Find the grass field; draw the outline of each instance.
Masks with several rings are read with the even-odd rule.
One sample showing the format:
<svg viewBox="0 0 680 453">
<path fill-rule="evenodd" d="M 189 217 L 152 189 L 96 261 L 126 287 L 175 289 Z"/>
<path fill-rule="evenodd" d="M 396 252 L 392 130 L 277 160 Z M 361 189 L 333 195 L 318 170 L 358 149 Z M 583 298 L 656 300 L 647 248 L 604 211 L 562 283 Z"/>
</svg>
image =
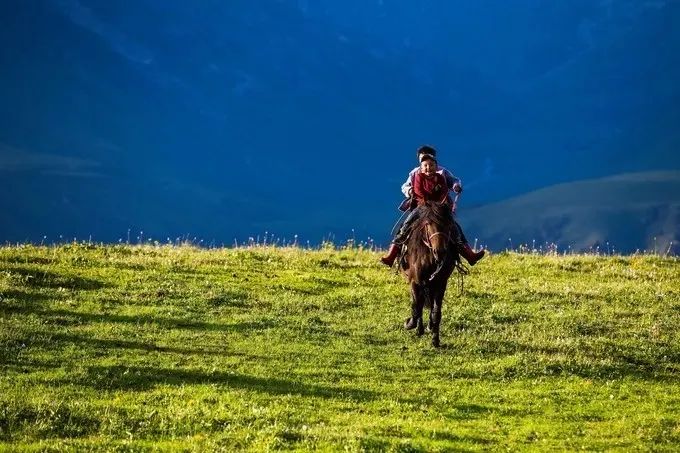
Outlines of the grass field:
<svg viewBox="0 0 680 453">
<path fill-rule="evenodd" d="M 377 253 L 361 250 L 304 250 L 295 248 L 201 249 L 191 247 L 95 246 L 78 244 L 52 247 L 22 246 L 0 249 L 0 450 L 265 450 L 270 449 L 376 451 L 557 450 L 680 450 L 680 260 L 650 256 L 543 256 L 510 253 L 490 256 L 470 270 L 462 297 L 457 281 L 451 281 L 443 312 L 441 350 L 432 349 L 428 335 L 419 338 L 401 328 L 408 310 L 408 289 L 403 279 L 377 263 Z"/>
</svg>

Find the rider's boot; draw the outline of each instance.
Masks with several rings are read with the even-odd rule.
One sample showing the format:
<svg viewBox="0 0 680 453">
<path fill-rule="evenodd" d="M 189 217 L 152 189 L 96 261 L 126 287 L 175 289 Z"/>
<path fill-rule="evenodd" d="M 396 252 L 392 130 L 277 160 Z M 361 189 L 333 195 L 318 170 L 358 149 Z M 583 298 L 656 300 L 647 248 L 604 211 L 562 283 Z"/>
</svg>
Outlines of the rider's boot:
<svg viewBox="0 0 680 453">
<path fill-rule="evenodd" d="M 391 243 L 387 254 L 380 259 L 382 263 L 386 265 L 391 267 L 399 254 L 401 250 L 401 245 L 395 243 Z"/>
<path fill-rule="evenodd" d="M 460 253 L 472 267 L 485 255 L 485 250 L 483 249 L 478 252 L 474 252 L 468 243 L 465 243 L 460 245 Z"/>
</svg>

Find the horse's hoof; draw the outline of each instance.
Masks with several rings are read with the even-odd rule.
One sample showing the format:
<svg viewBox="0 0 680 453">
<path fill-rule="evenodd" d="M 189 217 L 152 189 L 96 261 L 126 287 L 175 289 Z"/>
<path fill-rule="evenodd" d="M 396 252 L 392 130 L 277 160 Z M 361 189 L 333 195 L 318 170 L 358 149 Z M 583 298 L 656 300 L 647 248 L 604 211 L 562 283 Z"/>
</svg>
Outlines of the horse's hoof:
<svg viewBox="0 0 680 453">
<path fill-rule="evenodd" d="M 432 346 L 436 348 L 439 348 L 440 346 L 440 341 L 438 337 L 433 337 L 432 340 Z"/>
<path fill-rule="evenodd" d="M 410 330 L 414 329 L 417 325 L 417 322 L 414 321 L 413 318 L 407 318 L 404 323 L 404 329 L 406 330 Z"/>
</svg>

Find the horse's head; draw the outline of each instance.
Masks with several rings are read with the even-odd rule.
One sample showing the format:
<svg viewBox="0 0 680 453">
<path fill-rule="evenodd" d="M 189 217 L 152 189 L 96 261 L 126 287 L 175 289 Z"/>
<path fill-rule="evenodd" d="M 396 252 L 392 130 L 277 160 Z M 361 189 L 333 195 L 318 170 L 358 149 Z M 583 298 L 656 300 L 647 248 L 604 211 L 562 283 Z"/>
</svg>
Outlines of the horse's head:
<svg viewBox="0 0 680 453">
<path fill-rule="evenodd" d="M 446 252 L 449 240 L 449 236 L 448 232 L 439 230 L 437 226 L 433 224 L 425 224 L 426 240 L 426 244 L 431 250 L 435 261 L 439 262 L 444 256 Z"/>
<path fill-rule="evenodd" d="M 450 204 L 429 202 L 417 208 L 420 210 L 418 218 L 413 225 L 411 234 L 408 240 L 407 247 L 405 273 L 410 282 L 420 283 L 428 281 L 436 277 L 443 269 L 447 279 L 455 263 L 458 259 L 455 245 L 456 237 L 456 231 Z"/>
<path fill-rule="evenodd" d="M 444 259 L 446 254 L 450 247 L 453 221 L 450 205 L 443 203 L 436 203 L 432 202 L 426 204 L 424 211 L 425 214 L 423 218 L 426 244 L 431 251 L 436 262 L 439 262 Z"/>
</svg>

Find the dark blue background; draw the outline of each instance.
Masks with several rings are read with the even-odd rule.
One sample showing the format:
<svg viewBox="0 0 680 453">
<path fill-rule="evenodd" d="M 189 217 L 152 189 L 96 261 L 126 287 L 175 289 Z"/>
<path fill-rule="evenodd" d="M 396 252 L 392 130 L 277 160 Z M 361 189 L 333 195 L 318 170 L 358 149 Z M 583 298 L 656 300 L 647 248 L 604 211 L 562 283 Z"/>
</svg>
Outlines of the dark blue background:
<svg viewBox="0 0 680 453">
<path fill-rule="evenodd" d="M 415 148 L 426 142 L 440 151 L 440 162 L 462 178 L 466 189 L 461 210 L 558 183 L 628 172 L 680 168 L 680 1 L 498 0 L 423 1 L 313 0 L 162 1 L 24 0 L 0 3 L 0 184 L 1 241 L 54 240 L 60 236 L 114 241 L 141 234 L 164 241 L 182 236 L 224 244 L 267 233 L 289 238 L 296 234 L 315 243 L 330 233 L 340 240 L 353 235 L 385 242 L 400 198 L 399 185 L 415 163 Z"/>
</svg>

